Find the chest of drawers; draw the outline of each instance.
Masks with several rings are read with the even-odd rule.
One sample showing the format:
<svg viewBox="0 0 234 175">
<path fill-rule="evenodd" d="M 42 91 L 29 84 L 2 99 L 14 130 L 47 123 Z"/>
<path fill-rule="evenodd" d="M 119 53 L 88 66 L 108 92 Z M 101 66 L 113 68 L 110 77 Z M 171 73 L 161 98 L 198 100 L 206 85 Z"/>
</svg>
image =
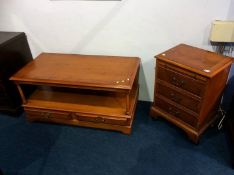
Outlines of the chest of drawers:
<svg viewBox="0 0 234 175">
<path fill-rule="evenodd" d="M 225 57 L 212 52 L 193 47 L 185 44 L 181 44 L 171 49 L 170 49 L 163 53 L 156 56 L 155 88 L 154 95 L 154 101 L 149 114 L 153 117 L 162 117 L 184 130 L 188 136 L 194 143 L 198 142 L 200 136 L 210 124 L 215 121 L 221 96 L 226 83 L 231 63 L 232 63 L 231 58 Z"/>
</svg>

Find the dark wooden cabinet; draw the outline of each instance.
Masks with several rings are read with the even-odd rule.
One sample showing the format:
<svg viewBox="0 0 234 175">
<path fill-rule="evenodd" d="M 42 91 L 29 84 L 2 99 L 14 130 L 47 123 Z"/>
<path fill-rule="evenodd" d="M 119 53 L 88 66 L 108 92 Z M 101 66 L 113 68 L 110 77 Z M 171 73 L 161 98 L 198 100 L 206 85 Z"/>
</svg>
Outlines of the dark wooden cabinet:
<svg viewBox="0 0 234 175">
<path fill-rule="evenodd" d="M 227 115 L 226 126 L 227 130 L 230 143 L 231 152 L 232 164 L 233 169 L 234 167 L 234 95 L 233 93 L 232 99 L 229 110 L 228 109 Z"/>
<path fill-rule="evenodd" d="M 17 89 L 15 85 L 12 81 L 9 81 L 9 78 L 16 72 L 25 65 L 32 60 L 32 55 L 28 44 L 27 39 L 25 34 L 21 32 L 0 32 L 0 112 L 3 112 L 15 115 L 19 114 L 22 110 L 21 105 L 22 104 L 20 96 Z"/>
<path fill-rule="evenodd" d="M 231 58 L 225 57 L 212 52 L 193 47 L 185 44 L 181 44 L 167 51 L 156 56 L 156 65 L 155 84 L 154 101 L 150 112 L 151 116 L 156 117 L 161 116 L 179 127 L 185 131 L 189 137 L 194 143 L 198 142 L 200 136 L 205 130 L 217 117 L 217 112 L 221 96 L 226 83 L 231 63 L 232 63 Z"/>
</svg>

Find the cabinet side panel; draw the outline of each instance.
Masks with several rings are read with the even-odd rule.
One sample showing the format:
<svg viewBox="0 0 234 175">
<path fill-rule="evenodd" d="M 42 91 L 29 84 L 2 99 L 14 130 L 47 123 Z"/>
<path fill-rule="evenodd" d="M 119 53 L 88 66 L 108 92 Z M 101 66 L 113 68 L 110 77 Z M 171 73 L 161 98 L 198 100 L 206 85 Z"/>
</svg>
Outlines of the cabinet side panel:
<svg viewBox="0 0 234 175">
<path fill-rule="evenodd" d="M 210 80 L 208 84 L 207 89 L 205 93 L 201 110 L 200 118 L 199 123 L 199 127 L 201 127 L 211 120 L 217 112 L 220 102 L 226 83 L 230 67 L 231 66 L 228 66 L 222 71 Z"/>
</svg>

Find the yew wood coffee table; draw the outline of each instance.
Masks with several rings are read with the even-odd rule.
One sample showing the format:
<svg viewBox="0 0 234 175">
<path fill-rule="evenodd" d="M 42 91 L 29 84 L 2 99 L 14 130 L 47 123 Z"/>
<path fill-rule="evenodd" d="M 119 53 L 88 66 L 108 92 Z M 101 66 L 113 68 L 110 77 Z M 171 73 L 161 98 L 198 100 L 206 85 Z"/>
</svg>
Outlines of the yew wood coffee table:
<svg viewBox="0 0 234 175">
<path fill-rule="evenodd" d="M 24 111 L 25 110 L 28 121 L 40 121 L 89 127 L 105 129 L 120 131 L 126 134 L 130 134 L 134 117 L 138 95 L 138 79 L 140 59 L 136 57 L 99 56 L 67 54 L 43 53 L 24 67 L 10 78 L 16 83 L 23 102 Z M 25 92 L 29 86 L 35 90 L 27 96 Z"/>
</svg>

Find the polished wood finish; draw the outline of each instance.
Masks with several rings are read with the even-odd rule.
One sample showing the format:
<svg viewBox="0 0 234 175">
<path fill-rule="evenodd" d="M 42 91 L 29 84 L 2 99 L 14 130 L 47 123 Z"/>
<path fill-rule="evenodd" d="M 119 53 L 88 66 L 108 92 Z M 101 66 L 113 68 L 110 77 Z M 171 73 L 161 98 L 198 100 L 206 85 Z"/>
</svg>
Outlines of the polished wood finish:
<svg viewBox="0 0 234 175">
<path fill-rule="evenodd" d="M 232 62 L 230 58 L 208 51 L 187 45 L 181 44 L 154 57 L 158 60 L 156 60 L 155 85 L 154 100 L 150 113 L 152 117 L 162 117 L 173 123 L 185 131 L 190 139 L 195 143 L 198 143 L 200 136 L 205 130 L 217 117 L 217 112 L 221 96 L 225 86 L 229 71 Z"/>
<path fill-rule="evenodd" d="M 39 57 L 29 64 L 23 69 L 18 72 L 12 79 L 21 82 L 32 82 L 38 84 L 55 84 L 59 86 L 71 86 L 83 88 L 90 88 L 94 89 L 103 88 L 111 90 L 112 89 L 129 90 L 132 88 L 135 76 L 137 72 L 136 68 L 139 64 L 139 60 L 136 58 L 130 59 L 126 57 L 103 56 L 81 55 L 69 54 L 69 59 L 67 54 L 60 54 L 42 53 Z"/>
<path fill-rule="evenodd" d="M 25 34 L 21 32 L 0 32 L 0 112 L 3 112 L 15 116 L 19 114 L 23 111 L 21 106 L 22 102 L 19 94 L 17 88 L 13 82 L 9 81 L 9 77 L 11 76 L 26 64 L 31 61 L 32 61 L 32 55 L 28 44 L 27 39 Z"/>
<path fill-rule="evenodd" d="M 135 111 L 138 94 L 138 75 L 140 62 L 140 58 L 132 57 L 98 56 L 88 55 L 62 54 L 43 53 L 37 57 L 37 58 L 15 74 L 10 78 L 16 83 L 24 103 L 23 105 L 27 115 L 27 120 L 32 121 L 37 120 L 41 121 L 75 125 L 98 128 L 114 130 L 120 131 L 127 134 L 130 134 Z M 21 85 L 26 85 L 31 86 L 36 86 L 35 91 L 31 94 L 29 98 L 25 97 Z"/>
</svg>

